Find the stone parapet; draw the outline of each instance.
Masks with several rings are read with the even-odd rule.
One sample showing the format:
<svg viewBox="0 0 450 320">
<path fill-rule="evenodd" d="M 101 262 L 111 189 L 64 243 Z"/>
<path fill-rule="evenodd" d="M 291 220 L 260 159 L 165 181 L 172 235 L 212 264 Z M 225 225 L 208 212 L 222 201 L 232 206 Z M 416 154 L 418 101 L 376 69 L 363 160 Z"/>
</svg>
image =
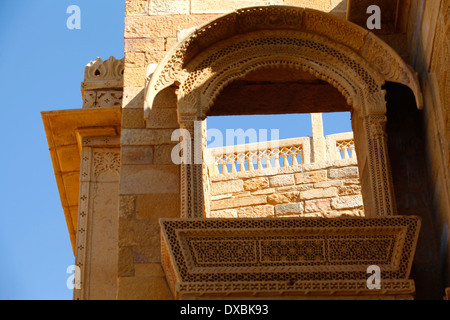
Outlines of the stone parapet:
<svg viewBox="0 0 450 320">
<path fill-rule="evenodd" d="M 308 137 L 282 140 L 220 148 L 209 149 L 210 156 L 214 163 L 210 168 L 210 209 L 206 216 L 213 218 L 251 217 L 255 218 L 268 217 L 332 217 L 344 215 L 353 216 L 364 216 L 364 211 L 356 155 L 354 149 L 353 132 L 327 136 L 321 140 Z M 316 157 L 316 152 L 319 148 L 321 157 Z M 318 141 L 322 141 L 320 149 Z"/>
<path fill-rule="evenodd" d="M 294 167 L 249 171 L 215 175 L 211 176 L 211 204 L 209 218 L 256 217 L 284 217 L 288 216 L 307 217 L 334 217 L 343 215 L 356 216 L 364 216 L 364 208 L 356 158 L 319 164 L 299 165 Z M 259 210 L 263 206 L 263 211 Z"/>
</svg>

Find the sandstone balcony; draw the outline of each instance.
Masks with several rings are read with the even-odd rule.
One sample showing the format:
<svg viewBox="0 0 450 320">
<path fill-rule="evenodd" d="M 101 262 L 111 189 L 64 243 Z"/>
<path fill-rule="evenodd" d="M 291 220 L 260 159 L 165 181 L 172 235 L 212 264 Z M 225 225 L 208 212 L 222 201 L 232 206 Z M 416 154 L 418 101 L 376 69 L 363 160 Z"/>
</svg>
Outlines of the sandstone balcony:
<svg viewBox="0 0 450 320">
<path fill-rule="evenodd" d="M 242 298 L 261 299 L 287 297 L 294 299 L 412 299 L 415 292 L 414 280 L 408 280 L 421 222 L 417 217 L 391 217 L 365 218 L 358 171 L 353 132 L 324 136 L 320 136 L 306 137 L 210 149 L 206 150 L 209 161 L 207 171 L 209 193 L 204 196 L 210 203 L 207 219 L 160 219 L 162 238 L 162 264 L 173 295 L 178 299 L 231 299 Z M 380 286 L 375 289 L 369 284 L 370 266 L 380 269 Z M 323 152 L 322 157 L 317 157 L 313 152 Z"/>
<path fill-rule="evenodd" d="M 381 218 L 349 218 L 327 219 L 314 218 L 272 219 L 161 219 L 162 237 L 162 263 L 170 288 L 177 299 L 223 299 L 250 298 L 255 299 L 285 297 L 304 299 L 333 298 L 346 299 L 411 299 L 415 290 L 413 281 L 408 279 L 414 254 L 421 220 L 416 217 L 385 217 Z M 376 266 L 381 270 L 379 287 L 374 288 L 370 284 L 368 266 Z"/>
</svg>

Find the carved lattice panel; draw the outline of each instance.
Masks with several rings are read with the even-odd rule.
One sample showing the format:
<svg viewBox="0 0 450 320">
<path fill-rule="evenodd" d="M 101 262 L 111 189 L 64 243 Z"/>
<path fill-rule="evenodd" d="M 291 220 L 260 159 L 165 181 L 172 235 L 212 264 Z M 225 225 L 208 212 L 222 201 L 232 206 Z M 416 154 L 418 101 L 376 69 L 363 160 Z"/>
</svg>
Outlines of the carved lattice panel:
<svg viewBox="0 0 450 320">
<path fill-rule="evenodd" d="M 408 279 L 420 226 L 420 218 L 395 216 L 383 218 L 289 219 L 162 219 L 163 264 L 166 274 L 170 276 L 170 282 L 175 296 L 242 293 L 255 294 L 281 294 L 279 290 L 285 291 L 291 294 L 302 294 L 327 287 L 334 293 L 353 291 L 369 291 L 366 285 L 368 265 L 377 265 L 381 270 L 383 292 L 412 293 L 415 285 Z"/>
</svg>

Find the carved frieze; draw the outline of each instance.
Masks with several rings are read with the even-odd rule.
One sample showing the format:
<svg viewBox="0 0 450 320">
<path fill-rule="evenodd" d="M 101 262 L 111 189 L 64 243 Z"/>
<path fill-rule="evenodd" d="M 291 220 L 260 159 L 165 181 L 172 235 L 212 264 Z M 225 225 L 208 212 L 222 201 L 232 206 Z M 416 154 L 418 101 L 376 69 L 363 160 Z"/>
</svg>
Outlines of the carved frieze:
<svg viewBox="0 0 450 320">
<path fill-rule="evenodd" d="M 339 90 L 356 109 L 360 87 L 366 87 L 372 93 L 378 91 L 383 80 L 375 75 L 365 63 L 359 57 L 351 58 L 347 48 L 329 43 L 325 39 L 309 34 L 283 30 L 284 31 L 272 31 L 256 32 L 243 35 L 238 39 L 233 38 L 209 49 L 188 64 L 184 72 L 185 78 L 180 78 L 181 85 L 178 93 L 181 113 L 191 113 L 195 111 L 188 108 L 197 108 L 201 118 L 213 104 L 217 96 L 227 85 L 251 72 L 259 69 L 286 68 L 298 69 L 309 72 L 318 78 L 328 82 Z"/>
</svg>

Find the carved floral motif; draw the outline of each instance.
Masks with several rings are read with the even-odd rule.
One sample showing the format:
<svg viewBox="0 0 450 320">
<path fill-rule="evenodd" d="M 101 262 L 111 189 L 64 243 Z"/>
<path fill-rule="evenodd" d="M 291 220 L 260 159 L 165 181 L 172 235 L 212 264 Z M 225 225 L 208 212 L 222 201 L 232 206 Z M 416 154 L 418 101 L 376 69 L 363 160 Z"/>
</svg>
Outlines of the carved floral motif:
<svg viewBox="0 0 450 320">
<path fill-rule="evenodd" d="M 113 171 L 119 174 L 120 172 L 120 156 L 119 152 L 113 152 L 107 151 L 109 152 L 94 152 L 94 173 L 96 177 L 97 177 L 101 174 L 108 171 Z"/>
</svg>

